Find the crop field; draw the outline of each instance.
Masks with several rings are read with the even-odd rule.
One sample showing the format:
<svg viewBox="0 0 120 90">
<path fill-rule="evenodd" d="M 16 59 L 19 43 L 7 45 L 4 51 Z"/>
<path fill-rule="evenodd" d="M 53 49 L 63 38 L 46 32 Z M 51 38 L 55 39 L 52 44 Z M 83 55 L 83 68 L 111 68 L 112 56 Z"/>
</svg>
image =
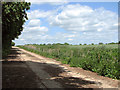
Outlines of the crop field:
<svg viewBox="0 0 120 90">
<path fill-rule="evenodd" d="M 118 57 L 118 46 L 117 44 L 109 45 L 46 45 L 28 44 L 30 45 L 17 46 L 24 49 L 35 53 L 46 57 L 55 59 L 56 60 L 60 61 L 64 64 L 70 64 L 71 67 L 78 67 L 98 73 L 100 75 L 108 77 L 115 79 L 120 79 L 120 65 Z"/>
</svg>

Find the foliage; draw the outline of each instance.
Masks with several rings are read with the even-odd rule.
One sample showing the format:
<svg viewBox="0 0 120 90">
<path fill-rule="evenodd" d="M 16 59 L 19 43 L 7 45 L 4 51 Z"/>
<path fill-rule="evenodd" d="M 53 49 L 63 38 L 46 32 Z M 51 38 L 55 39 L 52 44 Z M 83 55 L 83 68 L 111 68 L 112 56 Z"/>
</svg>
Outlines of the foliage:
<svg viewBox="0 0 120 90">
<path fill-rule="evenodd" d="M 69 43 L 64 43 L 64 45 L 69 45 Z"/>
<path fill-rule="evenodd" d="M 100 45 L 104 44 L 100 42 L 99 45 Z"/>
<path fill-rule="evenodd" d="M 44 45 L 46 46 L 40 45 L 26 45 L 22 46 L 18 46 L 29 51 L 45 56 L 45 57 L 54 58 L 57 60 L 61 61 L 61 62 L 66 64 L 70 64 L 70 66 L 77 67 L 81 67 L 81 68 L 95 72 L 101 75 L 116 79 L 120 79 L 120 70 L 119 66 L 120 62 L 118 59 L 118 45 L 80 45 L 82 46 L 78 45 Z"/>
<path fill-rule="evenodd" d="M 23 25 L 28 18 L 27 17 L 26 10 L 30 9 L 30 3 L 24 2 L 2 2 L 2 47 L 3 45 L 2 50 L 3 48 L 2 52 L 3 52 L 2 54 L 4 58 L 9 52 L 12 44 L 11 45 L 12 40 L 16 39 L 14 38 L 18 38 L 18 37 L 21 33 L 21 32 L 23 29 Z"/>
<path fill-rule="evenodd" d="M 12 41 L 11 46 L 15 46 L 15 43 L 13 42 Z"/>
<path fill-rule="evenodd" d="M 94 43 L 90 44 L 93 45 L 94 45 Z"/>
</svg>

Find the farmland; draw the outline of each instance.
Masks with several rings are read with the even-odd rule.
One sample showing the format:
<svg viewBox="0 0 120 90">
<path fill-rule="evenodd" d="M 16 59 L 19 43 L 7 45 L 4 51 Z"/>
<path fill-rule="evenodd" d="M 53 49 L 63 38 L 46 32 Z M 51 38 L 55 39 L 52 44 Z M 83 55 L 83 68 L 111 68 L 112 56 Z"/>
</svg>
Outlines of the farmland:
<svg viewBox="0 0 120 90">
<path fill-rule="evenodd" d="M 56 60 L 60 61 L 64 64 L 70 64 L 71 67 L 78 67 L 98 73 L 100 75 L 108 77 L 115 79 L 120 79 L 120 72 L 118 54 L 118 46 L 117 44 L 107 45 L 55 45 L 57 44 L 50 45 L 46 45 L 28 44 L 30 45 L 25 45 L 17 46 L 24 49 L 35 53 L 46 57 L 55 59 Z"/>
</svg>

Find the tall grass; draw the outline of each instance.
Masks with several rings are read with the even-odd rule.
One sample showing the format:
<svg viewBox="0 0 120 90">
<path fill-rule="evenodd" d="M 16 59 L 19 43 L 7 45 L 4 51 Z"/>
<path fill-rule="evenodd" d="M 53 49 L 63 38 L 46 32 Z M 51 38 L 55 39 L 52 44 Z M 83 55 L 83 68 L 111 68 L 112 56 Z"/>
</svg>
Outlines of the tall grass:
<svg viewBox="0 0 120 90">
<path fill-rule="evenodd" d="M 89 70 L 98 73 L 100 75 L 109 77 L 115 79 L 120 79 L 120 68 L 119 66 L 120 64 L 118 60 L 118 50 L 117 45 L 87 45 L 83 46 L 67 45 L 25 45 L 23 46 L 19 46 L 19 47 L 24 49 L 41 55 L 47 57 L 51 58 L 55 58 L 55 59 L 60 61 L 65 64 L 70 64 L 70 66 L 75 67 L 80 67 L 86 70 Z"/>
</svg>

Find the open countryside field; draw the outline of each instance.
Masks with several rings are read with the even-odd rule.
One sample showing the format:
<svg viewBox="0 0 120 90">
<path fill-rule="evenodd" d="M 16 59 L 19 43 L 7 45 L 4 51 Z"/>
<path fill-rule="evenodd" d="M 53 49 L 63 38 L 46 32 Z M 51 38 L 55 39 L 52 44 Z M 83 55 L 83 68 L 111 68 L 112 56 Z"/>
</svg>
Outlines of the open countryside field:
<svg viewBox="0 0 120 90">
<path fill-rule="evenodd" d="M 0 75 L 1 82 L 0 87 L 1 89 L 12 88 L 38 88 L 47 90 L 55 88 L 68 89 L 68 88 L 72 89 L 76 88 L 96 90 L 103 90 L 104 88 L 119 89 L 120 87 L 120 60 L 119 55 L 120 48 L 118 48 L 118 43 L 120 46 L 120 39 L 118 30 L 119 22 L 118 24 L 119 15 L 118 10 L 120 3 L 116 2 L 88 2 L 86 1 L 82 2 L 66 0 L 54 0 L 54 2 L 48 2 L 51 0 L 46 0 L 43 2 L 39 2 L 43 0 L 19 0 L 19 2 L 14 1 L 12 2 L 7 2 L 4 0 L 2 0 L 1 3 L 2 4 L 0 18 L 0 23 L 2 27 L 1 37 L 1 63 L 2 63 L 1 67 L 2 71 Z"/>
<path fill-rule="evenodd" d="M 98 73 L 100 75 L 108 77 L 115 79 L 120 79 L 120 72 L 118 56 L 118 44 L 104 45 L 58 45 L 54 44 L 52 45 L 48 45 L 28 44 L 30 45 L 17 46 L 24 49 L 35 53 L 46 57 L 55 59 L 62 62 L 64 64 L 70 64 L 71 67 L 78 67 Z"/>
</svg>

